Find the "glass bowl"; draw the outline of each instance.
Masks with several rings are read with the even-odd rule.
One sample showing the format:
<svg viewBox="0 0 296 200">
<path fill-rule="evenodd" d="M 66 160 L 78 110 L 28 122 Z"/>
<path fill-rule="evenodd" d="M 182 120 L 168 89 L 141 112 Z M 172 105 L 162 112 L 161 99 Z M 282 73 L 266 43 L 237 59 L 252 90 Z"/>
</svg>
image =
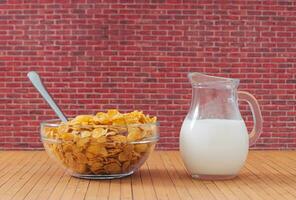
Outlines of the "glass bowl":
<svg viewBox="0 0 296 200">
<path fill-rule="evenodd" d="M 69 172 L 74 177 L 89 179 L 108 179 L 119 178 L 133 174 L 147 159 L 150 154 L 154 149 L 156 143 L 159 139 L 158 127 L 158 123 L 122 125 L 74 125 L 76 126 L 63 125 L 60 120 L 49 120 L 41 123 L 41 139 L 46 150 L 49 156 L 55 160 Z"/>
</svg>

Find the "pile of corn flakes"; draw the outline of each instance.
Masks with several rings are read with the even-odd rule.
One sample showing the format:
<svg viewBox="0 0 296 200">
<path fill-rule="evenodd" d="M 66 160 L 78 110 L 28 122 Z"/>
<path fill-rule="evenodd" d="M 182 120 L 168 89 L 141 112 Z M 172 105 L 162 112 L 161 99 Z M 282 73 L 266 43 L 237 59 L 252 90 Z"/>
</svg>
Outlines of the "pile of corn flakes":
<svg viewBox="0 0 296 200">
<path fill-rule="evenodd" d="M 154 147 L 156 140 L 151 141 L 150 138 L 157 138 L 157 132 L 156 117 L 151 117 L 138 111 L 122 114 L 118 110 L 112 109 L 105 112 L 99 112 L 95 115 L 80 115 L 65 123 L 61 123 L 59 126 L 53 127 L 48 126 L 43 128 L 42 133 L 45 139 L 44 144 L 46 149 L 54 154 L 57 159 L 66 167 L 76 173 L 83 174 L 98 174 L 102 175 L 126 173 L 136 168 L 144 162 Z M 49 141 L 59 141 L 57 142 L 47 142 Z"/>
</svg>

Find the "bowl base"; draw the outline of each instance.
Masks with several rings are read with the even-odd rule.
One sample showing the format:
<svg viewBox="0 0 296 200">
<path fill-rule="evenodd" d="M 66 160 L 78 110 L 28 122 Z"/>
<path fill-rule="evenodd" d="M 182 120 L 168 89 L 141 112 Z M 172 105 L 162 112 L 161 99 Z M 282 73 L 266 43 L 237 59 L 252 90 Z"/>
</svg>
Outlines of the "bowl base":
<svg viewBox="0 0 296 200">
<path fill-rule="evenodd" d="M 101 180 L 106 180 L 122 178 L 133 174 L 134 172 L 135 171 L 131 171 L 131 172 L 119 174 L 107 175 L 86 175 L 82 174 L 70 173 L 71 176 L 78 178 L 84 179 Z"/>
<path fill-rule="evenodd" d="M 204 180 L 227 180 L 232 179 L 236 177 L 236 175 L 191 175 L 193 179 L 194 178 Z"/>
</svg>

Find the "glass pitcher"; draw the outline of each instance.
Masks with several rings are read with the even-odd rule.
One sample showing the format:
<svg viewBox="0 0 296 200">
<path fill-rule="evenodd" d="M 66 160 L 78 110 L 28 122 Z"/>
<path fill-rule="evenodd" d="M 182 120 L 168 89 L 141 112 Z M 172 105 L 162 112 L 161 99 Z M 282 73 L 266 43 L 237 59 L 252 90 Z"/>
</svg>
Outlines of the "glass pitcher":
<svg viewBox="0 0 296 200">
<path fill-rule="evenodd" d="M 248 92 L 236 91 L 239 84 L 239 79 L 234 79 L 210 76 L 199 73 L 189 73 L 188 76 L 192 85 L 192 99 L 190 109 L 182 125 L 180 133 L 180 150 L 182 158 L 188 171 L 193 178 L 208 179 L 229 179 L 235 177 L 244 164 L 247 157 L 249 145 L 253 145 L 260 135 L 262 127 L 262 118 L 260 109 L 257 100 Z M 248 134 L 246 126 L 239 111 L 238 100 L 246 101 L 250 105 L 254 121 L 254 126 L 250 134 Z"/>
</svg>

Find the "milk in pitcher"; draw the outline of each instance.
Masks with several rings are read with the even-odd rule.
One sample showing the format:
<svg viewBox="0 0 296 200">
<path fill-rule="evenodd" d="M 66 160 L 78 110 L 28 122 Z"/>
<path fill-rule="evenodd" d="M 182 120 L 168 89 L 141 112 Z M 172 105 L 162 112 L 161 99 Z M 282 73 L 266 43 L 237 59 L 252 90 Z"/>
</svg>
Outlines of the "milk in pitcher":
<svg viewBox="0 0 296 200">
<path fill-rule="evenodd" d="M 249 144 L 249 139 L 246 126 L 243 120 L 221 119 L 206 119 L 194 120 L 186 118 L 183 123 L 180 134 L 180 148 L 181 154 L 187 169 L 189 170 L 193 177 L 195 175 L 236 175 L 243 165 L 247 157 Z"/>
</svg>

